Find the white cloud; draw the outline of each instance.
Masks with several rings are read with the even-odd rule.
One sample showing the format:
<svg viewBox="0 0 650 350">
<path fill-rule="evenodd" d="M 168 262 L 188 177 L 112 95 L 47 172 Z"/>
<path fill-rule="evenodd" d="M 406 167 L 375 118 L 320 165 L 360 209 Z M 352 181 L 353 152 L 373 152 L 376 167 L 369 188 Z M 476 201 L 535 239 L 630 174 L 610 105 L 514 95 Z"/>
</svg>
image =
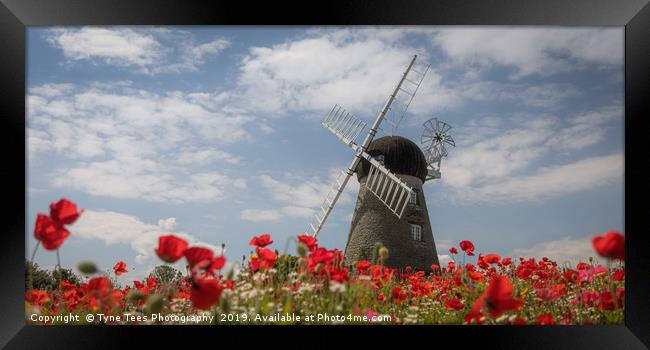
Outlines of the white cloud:
<svg viewBox="0 0 650 350">
<path fill-rule="evenodd" d="M 260 129 L 264 134 L 268 135 L 274 132 L 274 129 L 270 126 L 269 125 L 264 123 L 261 123 L 258 125 Z"/>
<path fill-rule="evenodd" d="M 260 209 L 248 209 L 240 211 L 240 218 L 248 221 L 252 221 L 256 222 L 261 221 L 267 221 L 274 222 L 285 218 L 294 219 L 298 219 L 313 218 L 314 212 L 316 211 L 310 208 L 295 206 L 285 206 L 278 210 L 270 209 L 266 210 Z"/>
<path fill-rule="evenodd" d="M 45 84 L 39 86 L 33 87 L 29 89 L 31 94 L 43 96 L 48 98 L 51 97 L 59 96 L 74 89 L 74 85 L 70 84 L 62 84 L 51 83 Z"/>
<path fill-rule="evenodd" d="M 204 201 L 219 200 L 225 198 L 225 190 L 230 181 L 227 177 L 215 172 L 180 175 L 184 172 L 180 170 L 176 173 L 171 173 L 164 168 L 164 164 L 158 164 L 152 161 L 135 160 L 135 162 L 111 160 L 86 163 L 82 162 L 72 167 L 57 170 L 52 185 L 63 188 L 68 187 L 94 195 L 122 198 L 142 199 L 157 202 L 166 202 L 176 204 L 195 201 Z"/>
<path fill-rule="evenodd" d="M 514 172 L 528 167 L 530 163 L 545 152 L 545 143 L 553 134 L 554 118 L 545 117 L 529 118 L 525 124 L 507 129 L 507 125 L 492 126 L 480 125 L 476 134 L 472 135 L 475 129 L 471 124 L 466 128 L 458 127 L 460 133 L 456 142 L 457 146 L 444 165 L 444 182 L 455 187 L 461 187 L 508 176 Z M 464 139 L 464 135 L 470 135 L 466 142 Z M 477 136 L 482 138 L 476 140 Z M 491 118 L 488 122 L 492 122 Z"/>
<path fill-rule="evenodd" d="M 295 218 L 312 218 L 315 212 L 316 211 L 310 208 L 309 208 L 294 206 L 286 206 L 281 208 L 282 213 L 286 216 L 288 217 Z"/>
<path fill-rule="evenodd" d="M 288 110 L 326 111 L 336 103 L 363 117 L 374 114 L 383 104 L 414 53 L 427 56 L 423 49 L 404 45 L 398 38 L 408 32 L 407 30 L 339 30 L 313 31 L 306 37 L 270 47 L 253 47 L 243 61 L 239 83 L 254 108 L 264 112 L 282 115 Z M 447 89 L 440 86 L 440 76 L 435 72 L 430 72 L 419 93 L 422 97 L 411 107 L 415 110 L 428 110 L 453 103 L 454 98 Z"/>
<path fill-rule="evenodd" d="M 450 240 L 436 240 L 435 243 L 437 251 L 441 252 L 445 252 L 449 250 L 452 246 L 452 241 Z"/>
<path fill-rule="evenodd" d="M 617 106 L 610 106 L 592 112 L 584 113 L 577 115 L 570 120 L 571 126 L 562 130 L 551 139 L 551 143 L 557 145 L 557 147 L 563 150 L 578 150 L 595 144 L 604 139 L 607 129 L 606 124 L 612 121 L 622 121 L 623 117 L 623 112 L 621 108 Z"/>
<path fill-rule="evenodd" d="M 622 153 L 612 155 L 588 158 L 564 165 L 540 168 L 534 175 L 513 176 L 503 180 L 485 185 L 461 190 L 457 195 L 460 199 L 487 203 L 503 201 L 535 201 L 586 190 L 607 184 L 623 181 L 624 158 Z"/>
<path fill-rule="evenodd" d="M 87 60 L 95 63 L 100 62 L 105 64 L 131 68 L 134 72 L 147 74 L 191 72 L 197 71 L 199 66 L 203 64 L 206 56 L 215 55 L 229 46 L 229 42 L 221 37 L 209 42 L 198 44 L 191 33 L 183 31 L 157 28 L 149 29 L 136 29 L 113 27 L 108 28 L 98 27 L 84 27 L 82 28 L 56 28 L 47 32 L 46 39 L 53 46 L 62 50 L 65 57 L 71 61 Z"/>
<path fill-rule="evenodd" d="M 473 120 L 455 129 L 456 146 L 443 164 L 443 183 L 450 186 L 456 200 L 478 201 L 482 202 L 491 201 L 523 200 L 540 199 L 591 188 L 622 179 L 622 155 L 611 155 L 578 160 L 568 164 L 559 164 L 541 168 L 537 165 L 544 157 L 561 152 L 577 151 L 596 144 L 604 139 L 611 122 L 621 121 L 622 113 L 620 107 L 610 106 L 590 112 L 578 114 L 563 122 L 558 118 L 551 115 L 520 115 L 509 119 L 490 117 Z M 571 171 L 578 171 L 580 175 L 571 175 Z M 570 179 L 563 180 L 564 175 Z"/>
<path fill-rule="evenodd" d="M 578 90 L 570 84 L 543 84 L 530 86 L 518 95 L 524 105 L 534 107 L 541 107 L 549 109 L 560 105 L 561 102 L 579 94 Z"/>
<path fill-rule="evenodd" d="M 549 83 L 540 85 L 508 84 L 477 80 L 486 67 L 495 63 L 512 66 L 517 69 L 516 77 L 534 73 L 549 74 L 561 71 L 578 69 L 589 63 L 608 66 L 622 63 L 622 32 L 618 29 L 602 29 L 456 28 L 452 29 L 392 28 L 364 28 L 352 30 L 314 30 L 294 40 L 268 47 L 252 47 L 242 63 L 238 84 L 243 93 L 240 97 L 249 101 L 247 108 L 274 116 L 282 116 L 293 110 L 324 113 L 337 103 L 359 117 L 367 119 L 374 116 L 396 83 L 413 53 L 418 53 L 420 63 L 432 60 L 424 47 L 412 45 L 413 41 L 405 40 L 406 35 L 428 36 L 451 57 L 452 63 L 435 64 L 423 82 L 409 109 L 415 115 L 407 119 L 407 123 L 420 123 L 424 115 L 459 106 L 469 99 L 483 101 L 510 100 L 528 107 L 554 108 L 580 92 L 570 84 Z M 475 72 L 466 80 L 442 81 L 442 76 L 457 64 L 462 64 L 462 69 Z M 584 44 L 593 42 L 593 36 L 603 43 L 596 50 Z"/>
<path fill-rule="evenodd" d="M 243 210 L 241 218 L 251 221 L 277 221 L 284 218 L 293 219 L 313 219 L 317 209 L 320 213 L 320 206 L 324 203 L 325 197 L 340 173 L 335 169 L 329 169 L 327 178 L 315 177 L 301 177 L 289 174 L 286 174 L 283 179 L 279 180 L 267 175 L 258 176 L 257 179 L 263 188 L 267 190 L 270 197 L 274 200 L 288 205 L 281 206 L 279 210 L 275 209 L 264 210 L 258 209 Z M 355 178 L 351 178 L 336 204 L 340 206 L 350 204 L 357 194 L 359 189 L 359 185 Z M 346 221 L 350 219 L 346 217 Z"/>
<path fill-rule="evenodd" d="M 440 266 L 441 267 L 442 267 L 447 264 L 452 260 L 449 254 L 438 254 L 438 258 Z"/>
<path fill-rule="evenodd" d="M 282 217 L 282 213 L 276 210 L 249 209 L 245 209 L 240 212 L 240 218 L 244 220 L 256 222 L 261 221 L 279 221 Z"/>
<path fill-rule="evenodd" d="M 462 81 L 448 83 L 450 91 L 456 98 L 455 104 L 459 104 L 461 100 L 464 101 L 495 102 L 519 104 L 524 107 L 532 107 L 546 109 L 554 109 L 563 105 L 561 103 L 581 94 L 572 84 L 566 83 L 562 84 L 552 83 L 531 84 L 529 83 L 504 83 L 496 81 L 487 80 L 479 81 Z"/>
<path fill-rule="evenodd" d="M 233 182 L 233 186 L 238 189 L 246 189 L 247 187 L 247 181 L 244 179 L 235 179 Z"/>
<path fill-rule="evenodd" d="M 28 159 L 35 159 L 37 154 L 50 149 L 53 147 L 52 143 L 50 140 L 49 135 L 45 132 L 27 127 L 27 145 Z"/>
<path fill-rule="evenodd" d="M 190 201 L 220 200 L 227 195 L 226 190 L 231 185 L 243 186 L 241 180 L 236 184 L 223 173 L 214 170 L 213 163 L 239 164 L 241 158 L 219 148 L 249 138 L 244 127 L 253 117 L 227 111 L 227 104 L 207 106 L 196 101 L 196 96 L 179 92 L 157 94 L 120 84 L 113 86 L 106 84 L 101 88 L 80 88 L 71 86 L 49 98 L 51 87 L 36 87 L 28 97 L 28 146 L 30 162 L 44 154 L 62 156 L 66 161 L 58 163 L 58 169 L 52 169 L 53 185 L 80 190 L 95 195 L 123 198 L 140 198 L 151 201 L 179 203 Z M 220 93 L 205 93 L 204 95 L 217 97 Z"/>
<path fill-rule="evenodd" d="M 520 248 L 514 249 L 511 256 L 527 258 L 534 257 L 538 259 L 546 257 L 554 261 L 563 266 L 566 264 L 573 267 L 579 262 L 588 262 L 589 257 L 593 257 L 594 259 L 602 264 L 603 262 L 594 251 L 591 241 L 591 236 L 577 237 L 567 237 L 556 240 L 542 242 L 528 248 Z"/>
<path fill-rule="evenodd" d="M 216 149 L 199 149 L 201 150 L 189 151 L 185 151 L 181 153 L 178 157 L 178 161 L 180 164 L 193 165 L 191 164 L 204 165 L 208 165 L 219 161 L 223 161 L 232 164 L 237 164 L 240 162 L 240 158 L 228 152 Z"/>
<path fill-rule="evenodd" d="M 158 244 L 158 236 L 173 234 L 187 240 L 192 245 L 204 246 L 211 249 L 217 254 L 221 254 L 221 247 L 202 242 L 192 235 L 182 232 L 169 232 L 175 225 L 175 218 L 161 219 L 157 225 L 145 223 L 136 217 L 126 214 L 108 211 L 96 211 L 86 209 L 70 230 L 73 237 L 83 239 L 94 239 L 99 240 L 109 245 L 116 244 L 127 244 L 137 253 L 135 261 L 142 263 L 156 256 L 154 251 Z"/>
<path fill-rule="evenodd" d="M 308 180 L 300 180 L 295 177 L 289 178 L 285 181 L 280 181 L 275 179 L 268 175 L 260 175 L 259 179 L 262 186 L 270 191 L 271 196 L 276 200 L 304 207 L 315 207 L 321 205 L 325 195 L 329 189 L 330 184 L 317 178 L 313 178 Z"/>
<path fill-rule="evenodd" d="M 169 218 L 165 219 L 160 219 L 158 222 L 158 226 L 162 229 L 166 231 L 170 231 L 173 230 L 176 225 L 176 218 Z"/>
<path fill-rule="evenodd" d="M 596 29 L 592 28 L 543 28 L 483 27 L 477 28 L 466 27 L 462 28 L 443 29 L 432 37 L 435 44 L 439 45 L 455 63 L 481 67 L 495 64 L 516 68 L 512 78 L 518 78 L 532 74 L 547 75 L 572 70 L 586 63 L 605 65 L 623 64 L 623 30 L 619 28 Z"/>
</svg>

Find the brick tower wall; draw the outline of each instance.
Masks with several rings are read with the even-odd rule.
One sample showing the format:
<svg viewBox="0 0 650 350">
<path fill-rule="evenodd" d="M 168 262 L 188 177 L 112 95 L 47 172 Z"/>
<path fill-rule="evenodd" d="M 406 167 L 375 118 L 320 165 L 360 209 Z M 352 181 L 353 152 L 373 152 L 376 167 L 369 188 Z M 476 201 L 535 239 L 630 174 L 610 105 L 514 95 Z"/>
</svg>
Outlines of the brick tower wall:
<svg viewBox="0 0 650 350">
<path fill-rule="evenodd" d="M 389 267 L 403 269 L 407 266 L 420 270 L 430 271 L 431 264 L 439 264 L 425 199 L 422 189 L 423 182 L 420 178 L 408 175 L 395 174 L 417 191 L 417 204 L 408 204 L 401 219 L 400 219 L 372 193 L 365 186 L 366 177 L 360 179 L 360 188 L 353 216 L 347 244 L 345 250 L 346 261 L 353 264 L 360 260 L 372 261 L 379 258 L 375 252 L 378 241 L 389 250 L 389 258 L 383 263 Z M 421 225 L 421 241 L 413 241 L 411 231 L 411 224 Z"/>
</svg>

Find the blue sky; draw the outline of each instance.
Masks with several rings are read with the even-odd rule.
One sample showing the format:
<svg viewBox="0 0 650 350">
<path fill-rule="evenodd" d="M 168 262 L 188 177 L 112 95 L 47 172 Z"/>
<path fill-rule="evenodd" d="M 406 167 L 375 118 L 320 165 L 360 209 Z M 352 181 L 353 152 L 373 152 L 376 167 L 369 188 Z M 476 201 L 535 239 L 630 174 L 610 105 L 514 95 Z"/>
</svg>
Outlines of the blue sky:
<svg viewBox="0 0 650 350">
<path fill-rule="evenodd" d="M 248 238 L 269 231 L 281 251 L 291 236 L 303 232 L 337 173 L 348 165 L 354 153 L 319 125 L 321 120 L 336 103 L 368 122 L 373 120 L 414 53 L 432 67 L 397 133 L 418 142 L 424 121 L 435 116 L 449 123 L 457 146 L 442 163 L 442 179 L 426 183 L 424 189 L 438 252 L 444 262 L 450 245 L 469 238 L 480 252 L 516 256 L 548 256 L 562 262 L 587 258 L 592 252 L 589 237 L 611 229 L 624 230 L 623 183 L 623 28 L 499 27 L 72 27 L 57 28 L 35 27 L 28 29 L 27 107 L 28 206 L 27 257 L 34 247 L 33 224 L 37 212 L 47 212 L 49 203 L 65 196 L 87 211 L 70 229 L 72 235 L 61 248 L 62 265 L 71 267 L 81 260 L 94 260 L 103 269 L 110 269 L 117 260 L 125 260 L 131 272 L 118 278 L 123 283 L 142 277 L 159 262 L 153 253 L 159 235 L 172 232 L 217 250 L 225 243 L 227 258 L 233 263 L 249 252 Z M 359 182 L 353 178 L 318 239 L 323 246 L 344 249 Z M 43 266 L 55 265 L 55 253 L 39 251 L 36 261 Z"/>
</svg>

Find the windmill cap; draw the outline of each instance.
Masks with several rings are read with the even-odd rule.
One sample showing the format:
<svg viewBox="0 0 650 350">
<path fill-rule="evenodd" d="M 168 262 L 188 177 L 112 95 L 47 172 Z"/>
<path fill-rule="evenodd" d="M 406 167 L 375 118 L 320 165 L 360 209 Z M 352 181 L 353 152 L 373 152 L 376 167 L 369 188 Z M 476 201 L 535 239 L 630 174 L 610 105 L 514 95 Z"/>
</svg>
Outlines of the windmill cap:
<svg viewBox="0 0 650 350">
<path fill-rule="evenodd" d="M 384 156 L 383 162 L 385 167 L 395 174 L 409 175 L 420 178 L 424 182 L 427 175 L 427 165 L 425 155 L 417 144 L 407 138 L 399 136 L 384 136 L 371 142 L 366 152 L 376 159 L 380 155 Z M 359 181 L 368 175 L 370 165 L 367 160 L 362 159 L 355 170 Z"/>
</svg>

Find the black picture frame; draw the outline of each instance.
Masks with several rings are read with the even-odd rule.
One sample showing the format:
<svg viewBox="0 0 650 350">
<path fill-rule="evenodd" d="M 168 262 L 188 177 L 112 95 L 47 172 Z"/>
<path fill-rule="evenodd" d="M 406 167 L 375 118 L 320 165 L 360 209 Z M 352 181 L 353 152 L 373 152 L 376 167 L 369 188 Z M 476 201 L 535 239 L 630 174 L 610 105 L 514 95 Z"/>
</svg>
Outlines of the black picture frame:
<svg viewBox="0 0 650 350">
<path fill-rule="evenodd" d="M 107 348 L 152 346 L 152 341 L 179 341 L 185 344 L 206 336 L 211 338 L 205 346 L 225 346 L 224 340 L 239 342 L 240 346 L 265 346 L 269 343 L 282 346 L 365 346 L 390 340 L 401 342 L 405 346 L 453 346 L 508 349 L 565 348 L 582 349 L 641 349 L 650 347 L 650 256 L 647 252 L 648 230 L 643 221 L 649 189 L 644 158 L 648 152 L 646 131 L 650 80 L 650 7 L 647 0 L 608 1 L 604 0 L 561 1 L 557 0 L 491 0 L 398 1 L 384 0 L 361 1 L 279 2 L 212 1 L 207 3 L 173 0 L 98 0 L 94 1 L 54 0 L 0 0 L 0 109 L 2 164 L 0 168 L 3 205 L 2 215 L 4 231 L 0 242 L 0 344 L 12 349 L 64 348 Z M 386 327 L 382 326 L 272 327 L 208 327 L 66 326 L 56 327 L 26 326 L 24 320 L 24 275 L 26 211 L 26 182 L 25 133 L 26 27 L 61 25 L 144 25 L 156 25 L 550 25 L 573 26 L 625 26 L 625 197 L 626 277 L 625 324 L 618 326 L 422 326 Z M 333 331 L 346 334 L 332 336 Z"/>
</svg>

